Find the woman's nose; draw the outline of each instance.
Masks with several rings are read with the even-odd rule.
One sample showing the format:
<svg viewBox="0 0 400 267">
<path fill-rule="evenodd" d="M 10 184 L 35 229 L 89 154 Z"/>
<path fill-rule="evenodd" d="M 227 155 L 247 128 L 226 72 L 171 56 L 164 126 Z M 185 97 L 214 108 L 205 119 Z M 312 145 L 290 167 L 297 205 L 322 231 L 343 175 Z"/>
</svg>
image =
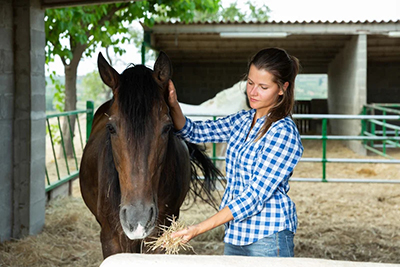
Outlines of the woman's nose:
<svg viewBox="0 0 400 267">
<path fill-rule="evenodd" d="M 256 95 L 257 91 L 257 86 L 256 85 L 252 85 L 249 89 L 251 89 L 249 91 L 250 95 Z"/>
</svg>

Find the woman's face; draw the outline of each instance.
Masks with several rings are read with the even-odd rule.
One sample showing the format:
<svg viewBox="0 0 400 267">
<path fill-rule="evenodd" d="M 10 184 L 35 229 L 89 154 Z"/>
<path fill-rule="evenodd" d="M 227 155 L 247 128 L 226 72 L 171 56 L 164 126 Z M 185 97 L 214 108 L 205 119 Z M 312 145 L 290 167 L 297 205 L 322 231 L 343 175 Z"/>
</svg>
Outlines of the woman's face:
<svg viewBox="0 0 400 267">
<path fill-rule="evenodd" d="M 283 91 L 279 88 L 278 84 L 273 81 L 273 76 L 269 71 L 257 69 L 254 65 L 251 65 L 248 75 L 247 84 L 247 94 L 248 98 L 251 108 L 256 109 L 257 111 L 257 119 L 269 113 L 269 109 L 276 104 L 280 95 L 283 95 Z"/>
</svg>

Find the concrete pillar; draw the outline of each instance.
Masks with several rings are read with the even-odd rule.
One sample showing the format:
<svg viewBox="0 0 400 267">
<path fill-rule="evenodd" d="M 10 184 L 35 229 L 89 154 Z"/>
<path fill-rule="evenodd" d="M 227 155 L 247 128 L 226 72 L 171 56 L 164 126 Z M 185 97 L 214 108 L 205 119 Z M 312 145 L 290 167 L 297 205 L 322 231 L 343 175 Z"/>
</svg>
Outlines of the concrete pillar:
<svg viewBox="0 0 400 267">
<path fill-rule="evenodd" d="M 328 108 L 330 114 L 347 114 L 356 115 L 361 113 L 363 105 L 366 104 L 367 94 L 366 88 L 367 60 L 367 39 L 365 34 L 354 36 L 351 39 L 330 64 L 328 68 Z M 354 120 L 330 120 L 330 133 L 340 135 L 359 135 L 361 131 L 361 122 Z M 360 141 L 348 141 L 348 144 L 351 149 L 360 154 L 365 155 L 366 151 Z"/>
<path fill-rule="evenodd" d="M 14 65 L 13 56 L 13 22 L 12 1 L 0 0 L 0 88 L 0 215 L 0 242 L 10 238 L 12 231 L 12 199 L 13 153 L 12 141 L 13 125 L 14 89 L 14 82 L 13 69 Z"/>
<path fill-rule="evenodd" d="M 12 196 L 13 200 L 12 231 L 12 237 L 17 238 L 38 233 L 44 225 L 45 211 L 45 113 L 45 79 L 44 72 L 45 56 L 44 51 L 45 43 L 44 20 L 44 11 L 40 7 L 40 0 L 13 0 L 14 42 L 14 107 L 13 130 L 13 183 Z"/>
</svg>

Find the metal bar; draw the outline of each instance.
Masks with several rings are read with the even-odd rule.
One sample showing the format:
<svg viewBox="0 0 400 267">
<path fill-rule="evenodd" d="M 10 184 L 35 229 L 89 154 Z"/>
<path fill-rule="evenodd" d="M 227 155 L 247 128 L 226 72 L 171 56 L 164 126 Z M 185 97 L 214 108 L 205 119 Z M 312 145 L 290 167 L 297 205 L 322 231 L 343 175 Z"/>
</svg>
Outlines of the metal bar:
<svg viewBox="0 0 400 267">
<path fill-rule="evenodd" d="M 74 115 L 82 113 L 86 113 L 89 111 L 87 110 L 78 110 L 74 111 L 71 111 L 63 112 L 55 114 L 46 115 L 47 118 L 56 118 L 62 116 L 67 116 Z"/>
<path fill-rule="evenodd" d="M 325 182 L 334 183 L 376 183 L 395 184 L 400 184 L 400 180 L 385 180 L 365 179 L 348 179 L 334 178 L 330 178 L 325 180 Z M 290 178 L 290 181 L 297 182 L 319 182 L 322 181 L 318 178 Z"/>
<path fill-rule="evenodd" d="M 341 119 L 339 120 L 348 119 L 352 119 L 359 120 L 365 119 L 367 120 L 374 119 L 399 120 L 400 120 L 400 116 L 396 115 L 385 115 L 387 116 L 379 115 L 354 115 L 332 114 L 293 114 L 293 118 L 296 119 Z M 184 115 L 186 116 L 195 117 L 212 117 L 214 116 L 219 117 L 223 117 L 228 115 L 230 114 L 192 114 L 188 113 Z"/>
<path fill-rule="evenodd" d="M 76 166 L 77 171 L 78 169 L 78 164 L 76 155 L 74 145 L 74 140 L 73 142 L 74 136 L 74 135 L 72 131 L 72 126 L 70 121 L 70 117 L 68 115 L 67 117 L 69 128 L 70 135 L 72 148 L 74 158 Z"/>
<path fill-rule="evenodd" d="M 322 122 L 322 160 L 322 182 L 326 182 L 326 146 L 327 138 L 326 140 L 327 132 L 327 119 L 323 119 Z"/>
<path fill-rule="evenodd" d="M 49 120 L 49 118 L 46 119 L 49 133 L 50 137 L 50 141 L 52 146 L 52 149 L 54 160 L 56 167 L 57 175 L 59 181 L 60 179 L 60 175 L 59 170 L 58 163 L 54 147 L 54 144 L 51 130 Z"/>
<path fill-rule="evenodd" d="M 373 104 L 375 105 L 367 105 L 365 106 L 370 106 L 371 108 L 376 109 L 382 111 L 386 111 L 390 113 L 392 113 L 399 114 L 400 116 L 400 111 L 398 110 L 385 107 L 380 107 L 383 105 L 379 104 L 377 105 Z"/>
<path fill-rule="evenodd" d="M 346 136 L 342 135 L 338 136 L 326 136 L 326 139 L 329 140 L 376 140 L 394 140 L 392 141 L 400 140 L 400 137 L 392 137 L 374 136 L 371 134 L 367 132 L 364 132 L 365 135 L 370 135 L 368 136 Z M 323 138 L 323 136 L 311 135 L 302 135 L 301 138 L 303 140 L 322 140 Z"/>
<path fill-rule="evenodd" d="M 50 181 L 47 169 L 47 167 L 45 167 L 45 174 L 47 182 L 47 185 L 50 185 Z"/>
<path fill-rule="evenodd" d="M 376 105 L 386 107 L 391 107 L 400 108 L 400 103 L 374 103 L 374 105 Z M 369 106 L 371 106 L 370 104 Z"/>
<path fill-rule="evenodd" d="M 83 142 L 81 130 L 79 118 L 79 115 L 76 115 L 76 119 L 78 127 L 78 129 L 80 140 L 82 151 L 83 149 Z"/>
<path fill-rule="evenodd" d="M 73 179 L 77 178 L 79 175 L 79 171 L 76 171 L 67 176 L 61 180 L 56 181 L 58 182 L 53 183 L 45 188 L 45 191 L 46 193 L 53 190 L 61 185 L 66 183 Z"/>
<path fill-rule="evenodd" d="M 391 180 L 371 179 L 367 179 L 337 178 L 330 178 L 325 180 L 327 181 L 325 182 L 334 183 L 376 183 L 395 184 L 400 184 L 400 180 Z M 292 177 L 288 180 L 291 182 L 321 182 L 321 178 L 304 178 Z M 216 179 L 221 180 L 226 180 L 226 177 L 219 177 Z M 199 177 L 199 179 L 204 180 L 204 177 Z"/>
<path fill-rule="evenodd" d="M 376 127 L 375 123 L 374 123 L 371 121 L 370 120 L 371 124 L 371 135 L 375 136 L 376 135 L 375 133 Z M 374 142 L 372 139 L 370 142 L 370 146 L 372 147 L 374 146 Z"/>
<path fill-rule="evenodd" d="M 87 109 L 86 128 L 86 142 L 87 142 L 90 136 L 91 131 L 92 127 L 93 120 L 94 114 L 94 102 L 92 101 L 87 101 L 86 104 Z"/>
<path fill-rule="evenodd" d="M 327 158 L 326 157 L 325 162 L 330 163 L 377 163 L 392 164 L 400 164 L 400 160 L 396 160 L 378 159 L 359 159 L 339 158 Z M 301 157 L 300 162 L 323 162 L 323 158 L 302 158 Z"/>
<path fill-rule="evenodd" d="M 60 117 L 57 117 L 58 123 L 61 139 L 62 147 L 64 155 L 64 157 L 66 164 L 67 172 L 69 176 L 70 174 L 70 173 L 67 157 L 65 147 L 64 141 L 63 134 L 60 123 Z"/>
<path fill-rule="evenodd" d="M 372 119 L 368 121 L 370 121 L 370 122 L 378 125 L 387 127 L 388 128 L 396 130 L 400 130 L 400 127 L 398 126 L 397 126 L 390 124 L 385 124 L 377 120 L 373 119 Z"/>
<path fill-rule="evenodd" d="M 386 120 L 382 120 L 383 125 L 382 126 L 383 136 L 386 136 Z M 386 144 L 385 140 L 383 140 L 383 144 L 382 151 L 385 156 L 386 154 Z M 387 115 L 386 110 L 383 110 L 383 115 Z"/>
<path fill-rule="evenodd" d="M 375 147 L 377 146 L 375 144 L 374 147 L 371 147 L 367 145 L 365 147 L 366 149 L 375 153 L 381 156 L 394 159 L 394 158 L 390 156 L 385 154 L 379 150 L 374 148 Z"/>
<path fill-rule="evenodd" d="M 364 132 L 366 132 L 367 123 L 366 120 L 361 120 L 361 135 L 364 136 Z M 363 107 L 362 111 L 362 115 L 367 115 L 367 109 L 364 105 Z M 363 144 L 365 147 L 366 143 L 366 141 L 364 138 L 363 140 Z"/>
</svg>

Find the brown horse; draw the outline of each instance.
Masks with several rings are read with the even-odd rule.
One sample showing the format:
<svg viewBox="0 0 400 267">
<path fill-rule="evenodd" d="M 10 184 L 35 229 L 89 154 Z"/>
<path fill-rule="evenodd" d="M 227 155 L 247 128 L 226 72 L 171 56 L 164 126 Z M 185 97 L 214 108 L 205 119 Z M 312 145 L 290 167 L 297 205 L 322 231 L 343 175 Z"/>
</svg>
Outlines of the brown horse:
<svg viewBox="0 0 400 267">
<path fill-rule="evenodd" d="M 195 145 L 183 142 L 175 135 L 167 103 L 168 83 L 172 73 L 171 63 L 168 57 L 161 52 L 154 66 L 154 71 L 142 65 L 127 68 L 122 74 L 118 74 L 106 61 L 100 52 L 98 59 L 98 67 L 102 81 L 112 89 L 113 98 L 99 107 L 95 114 L 91 134 L 83 154 L 80 170 L 80 183 L 83 199 L 90 210 L 95 216 L 101 227 L 101 241 L 104 258 L 116 253 L 127 252 L 142 252 L 142 240 L 159 234 L 158 224 L 168 225 L 167 216 L 179 216 L 179 210 L 190 188 L 197 192 L 207 187 L 199 186 L 199 180 L 195 169 L 201 169 L 205 178 L 202 183 L 207 184 L 220 174 L 206 155 Z"/>
</svg>

